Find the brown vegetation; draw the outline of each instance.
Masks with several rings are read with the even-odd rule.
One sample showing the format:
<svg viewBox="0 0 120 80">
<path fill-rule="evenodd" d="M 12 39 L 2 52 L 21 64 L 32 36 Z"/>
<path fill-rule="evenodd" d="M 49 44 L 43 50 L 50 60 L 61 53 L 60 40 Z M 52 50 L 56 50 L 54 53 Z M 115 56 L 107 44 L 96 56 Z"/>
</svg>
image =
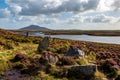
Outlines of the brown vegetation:
<svg viewBox="0 0 120 80">
<path fill-rule="evenodd" d="M 40 37 L 28 37 L 13 33 L 13 32 L 1 29 L 0 32 L 0 62 L 1 60 L 0 64 L 2 67 L 0 66 L 0 75 L 6 75 L 2 72 L 11 71 L 8 69 L 17 69 L 20 73 L 21 75 L 26 74 L 33 78 L 30 79 L 32 80 L 46 79 L 51 79 L 51 80 L 55 79 L 55 80 L 59 78 L 59 79 L 63 80 L 64 76 L 66 80 L 69 79 L 73 80 L 78 79 L 81 77 L 84 79 L 82 80 L 84 80 L 86 76 L 78 76 L 76 71 L 71 71 L 70 68 L 71 66 L 76 65 L 87 65 L 92 64 L 100 66 L 100 69 L 98 69 L 101 73 L 102 74 L 106 75 L 107 78 L 115 78 L 119 80 L 119 77 L 120 73 L 118 73 L 120 69 L 120 45 L 114 44 L 107 44 L 90 42 L 80 41 L 71 40 L 59 39 L 53 38 L 55 39 L 50 39 L 50 43 L 48 48 L 45 52 L 38 54 L 37 55 L 37 51 L 38 43 L 42 41 L 42 38 Z M 76 59 L 72 57 L 65 57 L 64 55 L 69 49 L 71 45 L 76 47 L 81 50 L 85 52 L 85 57 L 82 59 Z M 93 80 L 94 75 L 93 74 L 91 79 Z M 69 75 L 73 74 L 72 76 Z M 100 75 L 96 75 L 99 76 L 100 78 Z M 67 73 L 70 72 L 69 74 Z"/>
</svg>

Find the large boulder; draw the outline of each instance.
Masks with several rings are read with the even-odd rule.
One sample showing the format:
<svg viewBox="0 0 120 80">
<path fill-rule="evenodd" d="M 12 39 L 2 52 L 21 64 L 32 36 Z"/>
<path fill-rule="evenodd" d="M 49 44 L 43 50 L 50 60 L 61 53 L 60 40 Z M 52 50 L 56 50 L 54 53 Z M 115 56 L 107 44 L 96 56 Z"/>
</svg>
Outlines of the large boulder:
<svg viewBox="0 0 120 80">
<path fill-rule="evenodd" d="M 84 66 L 76 66 L 70 67 L 72 68 L 68 71 L 68 75 L 69 79 L 71 77 L 73 77 L 79 80 L 79 79 L 82 80 L 90 80 L 94 75 L 96 71 L 97 67 L 96 65 L 86 65 Z"/>
<path fill-rule="evenodd" d="M 39 58 L 39 62 L 42 64 L 46 64 L 48 63 L 52 64 L 56 64 L 57 63 L 59 59 L 57 55 L 51 52 L 43 52 L 40 59 Z"/>
<path fill-rule="evenodd" d="M 76 58 L 83 58 L 85 54 L 85 52 L 81 50 L 80 51 L 77 47 L 71 46 L 70 47 L 70 48 L 66 54 L 64 55 L 67 56 L 72 56 Z"/>
<path fill-rule="evenodd" d="M 48 48 L 50 44 L 50 37 L 44 37 L 43 39 L 39 44 L 37 51 L 40 52 L 43 50 L 49 49 Z"/>
</svg>

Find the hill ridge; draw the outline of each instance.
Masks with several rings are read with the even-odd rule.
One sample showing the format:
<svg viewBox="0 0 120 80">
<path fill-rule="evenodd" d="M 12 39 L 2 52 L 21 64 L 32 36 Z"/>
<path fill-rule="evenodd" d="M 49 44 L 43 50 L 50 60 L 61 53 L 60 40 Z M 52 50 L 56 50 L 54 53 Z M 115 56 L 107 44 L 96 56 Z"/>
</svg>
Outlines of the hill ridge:
<svg viewBox="0 0 120 80">
<path fill-rule="evenodd" d="M 43 27 L 41 27 L 37 25 L 29 25 L 29 26 L 18 29 L 21 30 L 50 30 L 50 29 Z"/>
</svg>

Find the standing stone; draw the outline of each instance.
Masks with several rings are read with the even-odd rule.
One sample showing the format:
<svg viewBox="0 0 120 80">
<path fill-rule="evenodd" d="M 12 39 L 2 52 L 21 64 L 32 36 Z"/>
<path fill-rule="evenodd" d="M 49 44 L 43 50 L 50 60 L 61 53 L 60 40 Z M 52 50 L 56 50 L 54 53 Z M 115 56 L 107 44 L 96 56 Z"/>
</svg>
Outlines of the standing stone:
<svg viewBox="0 0 120 80">
<path fill-rule="evenodd" d="M 50 44 L 50 37 L 44 37 L 43 39 L 39 44 L 37 51 L 40 52 L 43 50 L 49 49 L 48 48 Z"/>
</svg>

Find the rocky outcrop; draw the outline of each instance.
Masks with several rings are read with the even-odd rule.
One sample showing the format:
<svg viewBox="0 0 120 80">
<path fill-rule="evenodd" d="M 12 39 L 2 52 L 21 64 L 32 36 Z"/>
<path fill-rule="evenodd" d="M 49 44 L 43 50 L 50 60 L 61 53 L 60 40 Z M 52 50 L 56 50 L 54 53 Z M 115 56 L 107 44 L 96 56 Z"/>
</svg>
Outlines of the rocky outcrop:
<svg viewBox="0 0 120 80">
<path fill-rule="evenodd" d="M 75 66 L 71 67 L 71 68 L 68 72 L 68 77 L 72 77 L 73 75 L 74 78 L 84 80 L 82 79 L 86 80 L 89 80 L 93 77 L 95 72 L 96 72 L 96 67 L 97 69 L 96 65 L 86 65 L 84 66 Z"/>
<path fill-rule="evenodd" d="M 39 61 L 41 64 L 45 64 L 49 63 L 52 64 L 56 64 L 57 63 L 59 59 L 58 56 L 51 52 L 43 52 Z"/>
<path fill-rule="evenodd" d="M 72 56 L 76 58 L 83 58 L 85 54 L 85 52 L 81 50 L 80 50 L 77 48 L 73 46 L 70 46 L 70 48 L 66 54 L 64 55 L 67 56 Z"/>
<path fill-rule="evenodd" d="M 71 67 L 71 69 L 79 72 L 87 76 L 91 76 L 94 75 L 95 71 L 96 73 L 96 65 L 86 65 L 84 66 L 77 66 Z"/>
<path fill-rule="evenodd" d="M 43 50 L 44 50 L 48 49 L 50 42 L 50 37 L 44 37 L 43 39 L 39 44 L 37 51 L 40 52 Z"/>
</svg>

